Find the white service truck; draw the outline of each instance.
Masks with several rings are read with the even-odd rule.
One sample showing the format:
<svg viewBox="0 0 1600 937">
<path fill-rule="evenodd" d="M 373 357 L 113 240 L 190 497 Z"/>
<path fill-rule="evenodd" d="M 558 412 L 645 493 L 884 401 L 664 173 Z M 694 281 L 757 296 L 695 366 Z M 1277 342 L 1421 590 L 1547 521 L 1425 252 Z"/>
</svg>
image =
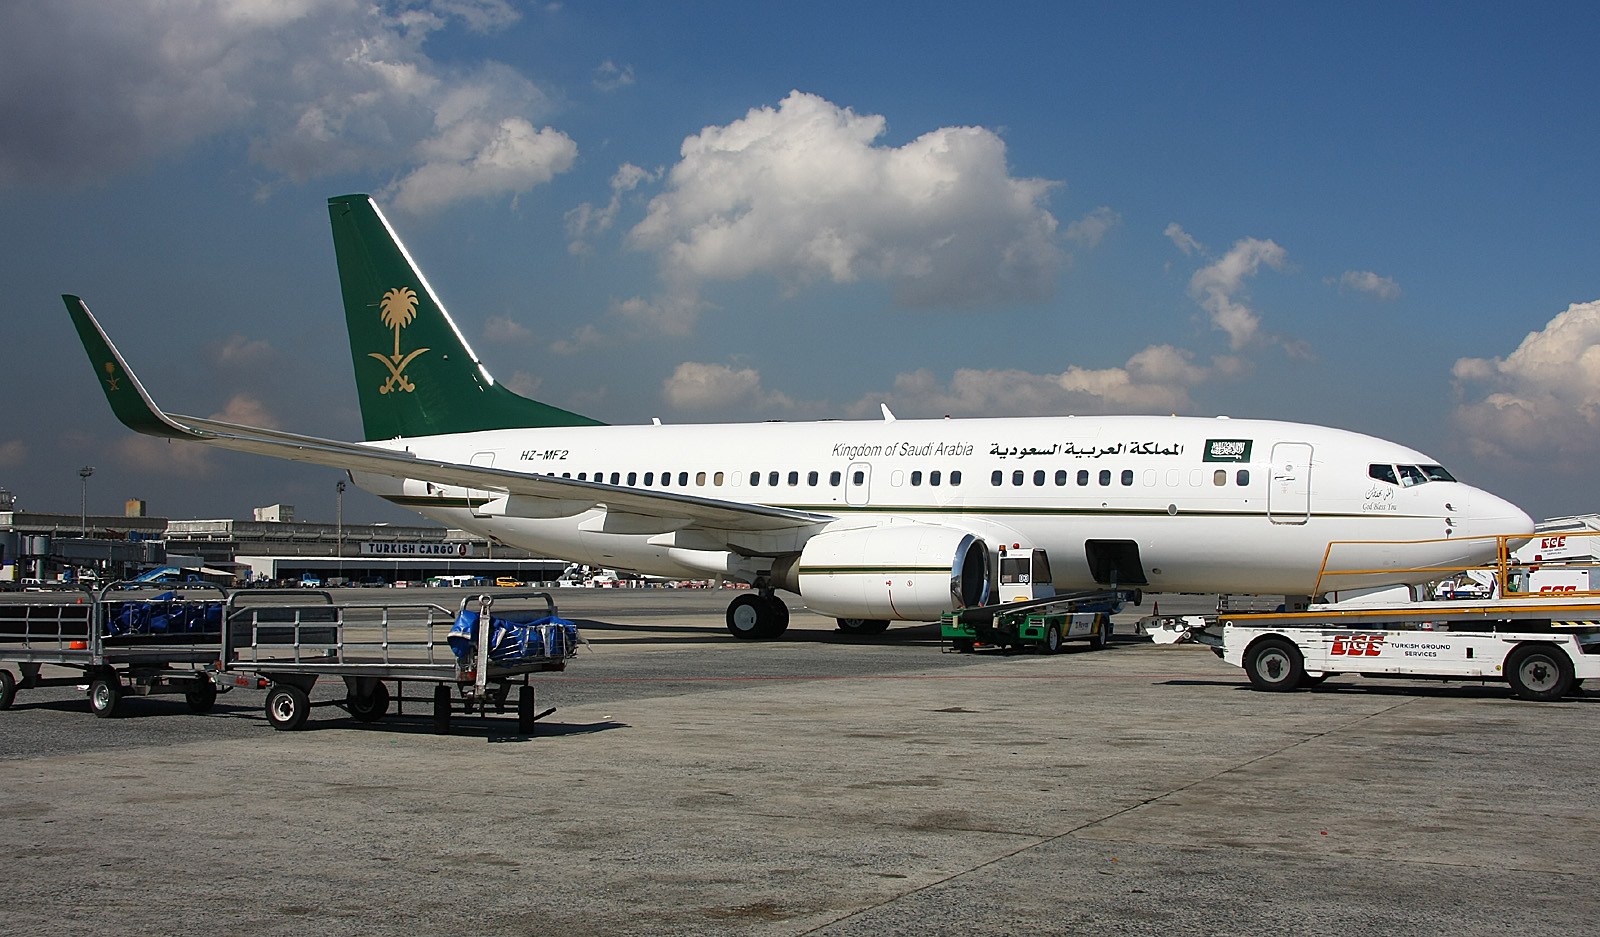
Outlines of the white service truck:
<svg viewBox="0 0 1600 937">
<path fill-rule="evenodd" d="M 1522 699 L 1548 701 L 1573 694 L 1586 679 L 1600 677 L 1600 604 L 1576 604 L 1482 602 L 1364 609 L 1326 609 L 1291 613 L 1219 615 L 1215 617 L 1145 618 L 1139 626 L 1159 644 L 1194 642 L 1208 644 L 1225 662 L 1242 667 L 1257 690 L 1290 691 L 1342 674 L 1382 677 L 1503 681 Z"/>
</svg>

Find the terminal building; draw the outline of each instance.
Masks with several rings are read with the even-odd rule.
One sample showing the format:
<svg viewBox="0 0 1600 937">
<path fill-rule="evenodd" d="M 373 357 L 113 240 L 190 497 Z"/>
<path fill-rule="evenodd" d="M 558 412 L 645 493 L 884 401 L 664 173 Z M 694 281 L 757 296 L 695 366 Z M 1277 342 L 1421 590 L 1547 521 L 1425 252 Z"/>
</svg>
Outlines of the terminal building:
<svg viewBox="0 0 1600 937">
<path fill-rule="evenodd" d="M 179 520 L 145 516 L 143 501 L 129 501 L 124 516 L 63 514 L 19 511 L 10 495 L 0 488 L 0 583 L 89 578 L 104 581 L 129 579 L 166 566 L 224 584 L 312 582 L 319 584 L 424 584 L 448 577 L 454 581 L 512 579 L 529 584 L 556 580 L 570 565 L 462 531 L 435 526 L 329 524 L 294 521 L 293 506 L 279 505 L 257 509 L 255 519 Z"/>
</svg>

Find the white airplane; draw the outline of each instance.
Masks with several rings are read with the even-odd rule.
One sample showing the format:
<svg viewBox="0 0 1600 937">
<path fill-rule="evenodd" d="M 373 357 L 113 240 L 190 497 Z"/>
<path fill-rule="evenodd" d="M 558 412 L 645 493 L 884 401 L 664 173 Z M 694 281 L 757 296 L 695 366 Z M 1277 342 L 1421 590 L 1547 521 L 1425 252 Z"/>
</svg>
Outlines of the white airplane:
<svg viewBox="0 0 1600 937">
<path fill-rule="evenodd" d="M 895 420 L 885 406 L 882 421 L 611 426 L 514 394 L 490 376 L 370 196 L 330 198 L 330 210 L 366 442 L 347 443 L 163 412 L 157 407 L 80 299 L 63 297 L 110 403 L 122 423 L 139 432 L 345 469 L 360 487 L 448 525 L 571 562 L 676 578 L 720 578 L 751 583 L 727 608 L 727 627 L 738 638 L 772 638 L 785 631 L 789 610 L 774 590 L 789 591 L 848 631 L 876 633 L 891 620 L 930 621 L 948 611 L 993 603 L 993 572 L 1003 551 L 1045 551 L 1055 589 L 1136 588 L 1146 591 L 1306 595 L 1437 579 L 1427 571 L 1493 561 L 1499 535 L 1531 535 L 1532 519 L 1509 502 L 1458 481 L 1424 453 L 1382 439 L 1326 427 L 1275 421 L 1139 416 Z"/>
</svg>

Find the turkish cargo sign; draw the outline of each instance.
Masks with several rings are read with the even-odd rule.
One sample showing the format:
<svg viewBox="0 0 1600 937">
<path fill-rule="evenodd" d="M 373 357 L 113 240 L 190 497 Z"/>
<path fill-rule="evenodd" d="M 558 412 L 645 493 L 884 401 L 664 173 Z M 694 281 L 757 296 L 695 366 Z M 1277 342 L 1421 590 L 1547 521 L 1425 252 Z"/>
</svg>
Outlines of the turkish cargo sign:
<svg viewBox="0 0 1600 937">
<path fill-rule="evenodd" d="M 361 556 L 412 557 L 465 557 L 469 555 L 469 543 L 463 541 L 439 543 L 361 542 Z"/>
<path fill-rule="evenodd" d="M 1203 457 L 1203 462 L 1249 462 L 1252 444 L 1253 440 L 1207 439 Z"/>
</svg>

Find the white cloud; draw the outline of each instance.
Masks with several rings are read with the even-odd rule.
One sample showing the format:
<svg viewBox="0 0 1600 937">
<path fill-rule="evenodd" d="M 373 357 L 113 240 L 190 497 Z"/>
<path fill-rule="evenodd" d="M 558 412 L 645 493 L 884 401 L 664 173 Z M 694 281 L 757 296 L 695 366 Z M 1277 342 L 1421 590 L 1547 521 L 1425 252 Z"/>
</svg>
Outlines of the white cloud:
<svg viewBox="0 0 1600 937">
<path fill-rule="evenodd" d="M 1506 358 L 1461 358 L 1451 370 L 1464 391 L 1471 387 L 1484 396 L 1458 406 L 1454 417 L 1474 453 L 1482 458 L 1552 466 L 1564 472 L 1593 472 L 1595 456 L 1600 455 L 1600 301 L 1573 304 L 1549 321 L 1543 330 L 1532 332 Z"/>
<path fill-rule="evenodd" d="M 1225 256 L 1193 274 L 1189 286 L 1189 295 L 1210 314 L 1213 327 L 1229 334 L 1230 348 L 1237 350 L 1254 343 L 1258 338 L 1260 318 L 1242 299 L 1245 278 L 1255 276 L 1262 263 L 1279 271 L 1287 268 L 1287 252 L 1271 240 L 1245 238 L 1238 241 Z M 1197 243 L 1179 228 L 1177 232 L 1186 242 L 1173 234 L 1176 224 L 1168 226 L 1168 233 L 1181 248 L 1186 243 Z"/>
<path fill-rule="evenodd" d="M 530 329 L 517 321 L 505 316 L 493 316 L 486 320 L 484 326 L 484 336 L 491 343 L 522 344 L 532 339 L 533 334 Z"/>
<path fill-rule="evenodd" d="M 564 218 L 570 239 L 569 252 L 576 255 L 588 254 L 592 250 L 585 239 L 599 235 L 610 229 L 620 208 L 623 195 L 635 189 L 643 182 L 657 179 L 660 173 L 652 173 L 630 163 L 624 163 L 613 176 L 610 183 L 612 194 L 610 201 L 605 207 L 597 210 L 591 203 L 585 202 L 567 212 Z"/>
<path fill-rule="evenodd" d="M 1197 240 L 1190 235 L 1176 222 L 1172 222 L 1164 229 L 1164 233 L 1186 256 L 1198 252 L 1203 253 L 1203 248 Z"/>
<path fill-rule="evenodd" d="M 569 169 L 577 157 L 577 144 L 563 133 L 548 126 L 537 130 L 524 118 L 505 118 L 496 125 L 484 120 L 468 120 L 449 127 L 417 148 L 428 161 L 384 191 L 399 209 L 415 213 L 431 211 L 464 199 L 494 197 L 504 193 L 525 191 Z"/>
<path fill-rule="evenodd" d="M 564 355 L 571 355 L 583 350 L 603 344 L 606 336 L 592 324 L 585 324 L 575 329 L 570 339 L 561 339 L 550 344 L 549 349 L 552 353 Z"/>
<path fill-rule="evenodd" d="M 25 442 L 19 439 L 13 439 L 0 444 L 0 467 L 11 468 L 20 466 L 26 462 L 28 453 L 28 447 Z"/>
<path fill-rule="evenodd" d="M 1097 246 L 1109 230 L 1121 223 L 1121 215 L 1113 211 L 1108 207 L 1102 206 L 1092 211 L 1079 220 L 1069 223 L 1063 235 L 1066 240 L 1087 248 L 1091 248 Z"/>
<path fill-rule="evenodd" d="M 768 411 L 793 409 L 793 400 L 780 393 L 768 393 L 762 387 L 759 372 L 752 368 L 735 369 L 728 365 L 684 362 L 663 383 L 662 394 L 667 403 L 676 409 L 690 411 Z"/>
<path fill-rule="evenodd" d="M 1016 416 L 1105 413 L 1110 412 L 1191 412 L 1196 408 L 1189 394 L 1190 388 L 1212 380 L 1238 377 L 1248 366 L 1238 359 L 1221 355 L 1209 367 L 1194 364 L 1192 352 L 1169 345 L 1151 345 L 1132 356 L 1123 368 L 1091 369 L 1073 366 L 1058 374 L 1040 374 L 1014 369 L 959 369 L 945 387 L 926 369 L 896 375 L 891 392 L 867 394 L 848 408 L 848 414 L 866 418 L 878 412 L 879 402 L 887 402 L 899 416 Z"/>
<path fill-rule="evenodd" d="M 513 373 L 510 379 L 504 382 L 505 387 L 515 393 L 525 397 L 533 397 L 541 386 L 543 381 L 542 377 L 520 370 Z"/>
<path fill-rule="evenodd" d="M 605 60 L 596 70 L 593 83 L 599 90 L 609 92 L 633 85 L 635 81 L 633 65 L 617 66 L 612 60 Z"/>
<path fill-rule="evenodd" d="M 689 334 L 706 304 L 693 294 L 665 294 L 650 301 L 637 296 L 613 305 L 613 311 L 629 322 L 646 329 L 668 335 L 682 336 Z"/>
<path fill-rule="evenodd" d="M 277 353 L 271 343 L 265 340 L 248 338 L 240 334 L 234 334 L 220 344 L 211 345 L 208 349 L 215 364 L 229 369 L 259 365 L 273 361 L 277 357 Z"/>
<path fill-rule="evenodd" d="M 1378 300 L 1390 300 L 1399 296 L 1401 292 L 1399 285 L 1391 278 L 1380 276 L 1373 272 L 1352 270 L 1344 272 L 1339 281 L 1341 288 L 1365 293 Z"/>
<path fill-rule="evenodd" d="M 248 141 L 251 159 L 279 177 L 297 181 L 348 170 L 376 170 L 405 177 L 392 190 L 403 205 L 428 208 L 445 199 L 520 192 L 570 165 L 571 141 L 553 131 L 532 131 L 532 121 L 551 109 L 547 96 L 514 69 L 493 62 L 465 69 L 441 65 L 422 51 L 430 38 L 460 27 L 475 33 L 504 28 L 519 16 L 507 0 L 434 0 L 380 5 L 364 0 L 118 0 L 25 0 L 0 5 L 0 34 L 8 38 L 0 67 L 0 184 L 71 184 L 98 180 L 154 156 L 177 152 L 203 139 L 227 135 Z M 440 194 L 427 197 L 423 185 L 443 185 Z"/>
<path fill-rule="evenodd" d="M 216 449 L 199 443 L 164 439 L 138 434 L 121 437 L 112 447 L 124 466 L 142 472 L 185 479 L 206 479 L 215 477 L 217 472 Z M 209 419 L 242 425 L 271 429 L 279 428 L 279 421 L 257 398 L 241 394 L 231 398 L 222 412 L 211 414 Z"/>
<path fill-rule="evenodd" d="M 946 127 L 928 133 L 898 148 L 873 144 L 885 131 L 884 117 L 860 114 L 796 90 L 775 107 L 757 108 L 725 126 L 711 126 L 683 141 L 680 160 L 669 172 L 667 189 L 652 200 L 646 217 L 629 232 L 634 247 L 654 252 L 675 293 L 692 294 L 698 282 L 766 274 L 792 285 L 821 279 L 843 284 L 869 278 L 893 283 L 899 303 L 912 306 L 969 305 L 1006 301 L 1037 301 L 1049 296 L 1063 259 L 1046 199 L 1054 181 L 1011 177 L 1002 140 L 982 127 Z"/>
</svg>

